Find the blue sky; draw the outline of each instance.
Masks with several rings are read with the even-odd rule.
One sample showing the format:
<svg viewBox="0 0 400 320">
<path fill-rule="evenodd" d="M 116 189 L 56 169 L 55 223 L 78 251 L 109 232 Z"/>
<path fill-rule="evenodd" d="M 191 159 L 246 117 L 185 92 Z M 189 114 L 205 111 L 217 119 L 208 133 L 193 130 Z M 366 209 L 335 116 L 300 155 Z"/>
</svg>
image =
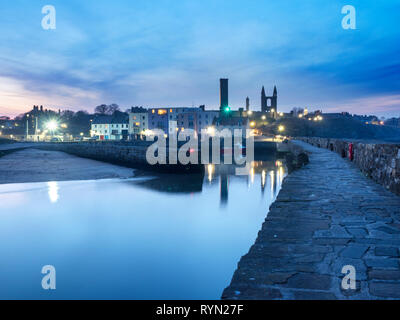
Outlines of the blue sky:
<svg viewBox="0 0 400 320">
<path fill-rule="evenodd" d="M 0 2 L 0 114 L 16 115 L 25 111 L 34 104 L 42 104 L 48 107 L 76 110 L 85 109 L 91 112 L 96 105 L 103 103 L 117 103 L 124 109 L 133 105 L 154 106 L 188 106 L 204 104 L 209 108 L 217 108 L 219 102 L 218 89 L 220 77 L 229 77 L 230 105 L 234 108 L 242 107 L 249 95 L 252 109 L 259 110 L 261 85 L 265 86 L 267 94 L 271 94 L 274 84 L 278 89 L 278 109 L 288 111 L 295 107 L 308 107 L 312 109 L 322 109 L 326 112 L 348 111 L 361 114 L 376 114 L 382 116 L 400 116 L 400 30 L 399 26 L 400 0 L 325 1 L 309 0 L 254 1 L 216 0 L 189 1 L 171 0 L 150 1 L 56 0 L 16 0 Z M 42 6 L 52 4 L 57 12 L 57 30 L 42 30 Z M 350 3 L 356 8 L 357 30 L 343 30 L 341 8 Z"/>
</svg>

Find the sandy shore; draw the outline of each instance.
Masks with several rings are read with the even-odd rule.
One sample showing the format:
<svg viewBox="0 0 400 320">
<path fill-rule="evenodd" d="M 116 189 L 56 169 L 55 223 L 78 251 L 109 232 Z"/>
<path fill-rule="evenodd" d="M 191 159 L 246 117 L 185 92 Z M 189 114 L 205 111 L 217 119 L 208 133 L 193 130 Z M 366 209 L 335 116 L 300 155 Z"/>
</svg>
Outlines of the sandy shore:
<svg viewBox="0 0 400 320">
<path fill-rule="evenodd" d="M 86 180 L 112 178 L 128 178 L 133 177 L 133 169 L 123 167 L 97 161 L 78 157 L 61 152 L 32 149 L 25 149 L 23 150 L 14 152 L 10 154 L 0 157 L 0 184 L 13 183 L 33 182 L 56 181 L 79 180 Z"/>
</svg>

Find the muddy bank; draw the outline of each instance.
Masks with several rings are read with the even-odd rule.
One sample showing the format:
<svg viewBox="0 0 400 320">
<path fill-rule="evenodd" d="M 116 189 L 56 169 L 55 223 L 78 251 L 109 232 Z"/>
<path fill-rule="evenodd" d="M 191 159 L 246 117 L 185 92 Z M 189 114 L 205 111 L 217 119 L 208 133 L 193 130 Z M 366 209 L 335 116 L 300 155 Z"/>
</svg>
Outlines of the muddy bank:
<svg viewBox="0 0 400 320">
<path fill-rule="evenodd" d="M 0 184 L 13 183 L 33 182 L 56 181 L 101 179 L 112 178 L 128 178 L 133 177 L 134 173 L 132 169 L 105 163 L 93 160 L 81 158 L 61 152 L 32 149 L 23 149 L 25 150 L 16 151 L 0 158 Z"/>
</svg>

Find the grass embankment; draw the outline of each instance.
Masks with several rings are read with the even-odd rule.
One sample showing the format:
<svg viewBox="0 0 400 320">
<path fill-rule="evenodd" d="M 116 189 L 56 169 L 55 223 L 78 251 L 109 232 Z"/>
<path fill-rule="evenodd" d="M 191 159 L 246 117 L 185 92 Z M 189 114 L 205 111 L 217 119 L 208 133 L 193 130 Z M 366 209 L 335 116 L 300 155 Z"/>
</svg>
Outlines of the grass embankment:
<svg viewBox="0 0 400 320">
<path fill-rule="evenodd" d="M 287 118 L 279 119 L 275 122 L 275 126 L 283 125 L 285 128 L 285 135 L 296 137 L 305 136 L 310 136 L 328 138 L 371 139 L 389 141 L 400 141 L 400 129 L 398 128 L 363 123 L 359 121 L 349 118 L 331 118 L 327 117 L 320 121 L 309 121 L 305 119 L 291 118 Z"/>
</svg>

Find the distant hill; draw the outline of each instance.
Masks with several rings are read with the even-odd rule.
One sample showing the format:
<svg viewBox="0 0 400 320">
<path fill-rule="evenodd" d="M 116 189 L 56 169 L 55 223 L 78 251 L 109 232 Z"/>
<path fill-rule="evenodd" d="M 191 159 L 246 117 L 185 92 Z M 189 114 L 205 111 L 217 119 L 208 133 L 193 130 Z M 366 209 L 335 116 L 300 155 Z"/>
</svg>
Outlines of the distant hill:
<svg viewBox="0 0 400 320">
<path fill-rule="evenodd" d="M 293 117 L 278 119 L 275 123 L 276 128 L 280 125 L 285 125 L 285 135 L 290 136 L 310 136 L 332 138 L 366 139 L 377 140 L 382 140 L 396 142 L 400 142 L 400 128 L 397 128 L 389 126 L 368 124 L 351 118 L 352 117 L 338 117 L 332 118 L 328 117 L 324 117 L 322 121 L 316 121 L 297 118 Z"/>
</svg>

